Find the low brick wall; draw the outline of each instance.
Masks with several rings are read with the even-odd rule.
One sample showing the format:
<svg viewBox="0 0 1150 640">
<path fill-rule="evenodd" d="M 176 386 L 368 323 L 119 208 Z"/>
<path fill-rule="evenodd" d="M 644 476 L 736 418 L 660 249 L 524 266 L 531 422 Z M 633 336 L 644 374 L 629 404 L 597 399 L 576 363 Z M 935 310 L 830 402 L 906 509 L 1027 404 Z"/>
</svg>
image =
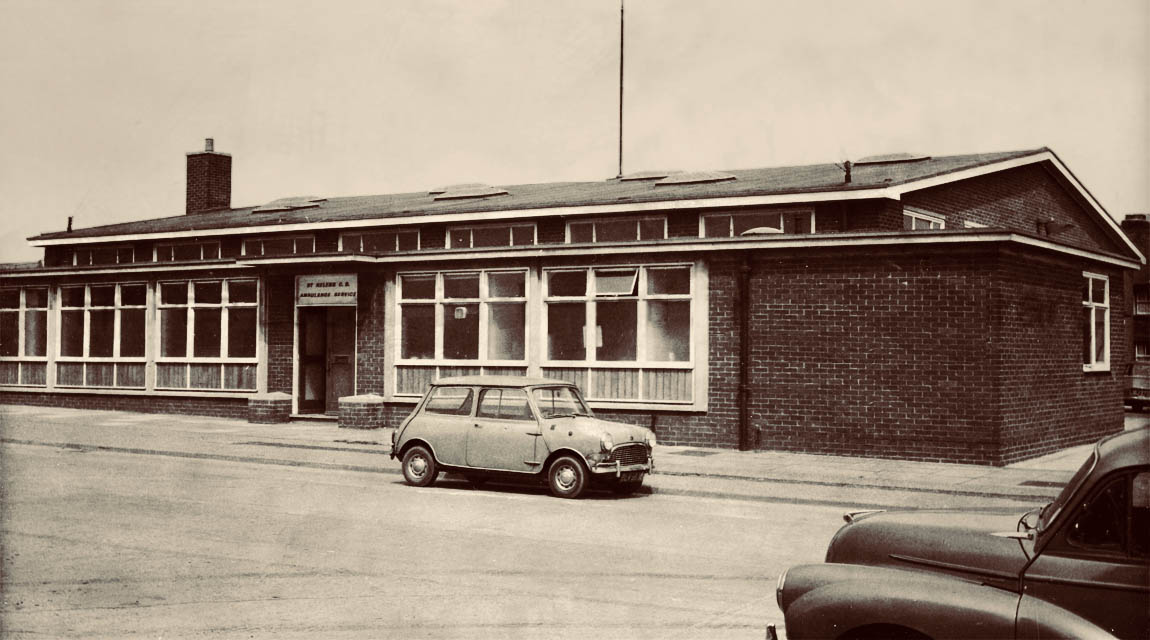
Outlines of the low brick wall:
<svg viewBox="0 0 1150 640">
<path fill-rule="evenodd" d="M 123 411 L 162 414 L 195 415 L 225 418 L 244 419 L 248 414 L 247 396 L 232 398 L 159 395 L 127 395 L 107 394 L 29 392 L 0 390 L 0 404 L 25 405 L 95 410 Z"/>
<path fill-rule="evenodd" d="M 339 400 L 339 427 L 354 429 L 377 429 L 385 426 L 383 397 L 375 394 L 342 397 Z"/>
<path fill-rule="evenodd" d="M 249 423 L 266 424 L 287 423 L 290 419 L 291 413 L 292 399 L 290 395 L 282 392 L 274 392 L 255 396 L 249 398 L 247 419 Z"/>
</svg>

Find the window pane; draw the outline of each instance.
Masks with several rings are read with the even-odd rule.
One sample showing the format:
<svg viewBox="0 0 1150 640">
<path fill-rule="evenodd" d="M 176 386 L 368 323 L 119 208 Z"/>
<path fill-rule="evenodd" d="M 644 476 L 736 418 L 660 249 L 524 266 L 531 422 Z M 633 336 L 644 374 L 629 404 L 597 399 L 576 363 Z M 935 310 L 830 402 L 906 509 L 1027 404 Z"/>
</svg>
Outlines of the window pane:
<svg viewBox="0 0 1150 640">
<path fill-rule="evenodd" d="M 418 249 L 418 232 L 398 232 L 398 251 L 413 251 Z"/>
<path fill-rule="evenodd" d="M 146 303 L 146 285 L 138 284 L 140 285 L 121 285 L 121 290 L 120 294 L 121 298 L 120 302 L 122 306 L 144 306 Z"/>
<path fill-rule="evenodd" d="M 586 359 L 586 350 L 584 345 L 585 323 L 585 303 L 547 303 L 548 315 L 548 360 L 577 360 L 581 361 Z"/>
<path fill-rule="evenodd" d="M 648 294 L 690 294 L 690 267 L 681 267 L 679 268 L 651 268 L 647 270 Z"/>
<path fill-rule="evenodd" d="M 256 324 L 257 312 L 255 308 L 230 308 L 228 312 L 228 357 L 256 357 Z"/>
<path fill-rule="evenodd" d="M 664 220 L 660 219 L 645 219 L 640 221 L 640 239 L 644 240 L 665 239 L 665 227 Z"/>
<path fill-rule="evenodd" d="M 1067 535 L 1067 541 L 1075 546 L 1101 550 L 1121 551 L 1126 527 L 1126 509 L 1130 503 L 1127 488 L 1128 477 L 1121 477 L 1113 481 L 1087 503 L 1069 529 Z"/>
<path fill-rule="evenodd" d="M 222 300 L 221 295 L 222 283 L 218 281 L 214 282 L 198 282 L 194 283 L 194 301 L 196 305 L 207 304 L 220 304 Z"/>
<path fill-rule="evenodd" d="M 90 290 L 90 306 L 97 307 L 109 307 L 114 306 L 115 296 L 115 286 L 93 286 Z"/>
<path fill-rule="evenodd" d="M 402 299 L 435 299 L 435 275 L 426 275 L 406 276 L 401 276 Z"/>
<path fill-rule="evenodd" d="M 471 389 L 464 387 L 437 387 L 431 393 L 424 407 L 424 412 L 451 415 L 470 415 L 471 411 L 472 397 Z"/>
<path fill-rule="evenodd" d="M 294 243 L 294 249 L 295 253 L 300 254 L 315 253 L 315 241 L 313 236 L 308 236 L 304 237 L 295 238 Z"/>
<path fill-rule="evenodd" d="M 62 306 L 67 307 L 84 307 L 84 287 L 75 287 L 73 288 L 64 288 L 62 291 Z"/>
<path fill-rule="evenodd" d="M 524 338 L 525 320 L 525 303 L 493 303 L 488 305 L 489 310 L 488 343 L 488 358 L 498 360 L 523 360 L 525 355 L 525 342 Z"/>
<path fill-rule="evenodd" d="M 1083 282 L 1082 297 L 1082 302 L 1090 302 L 1091 300 L 1090 294 L 1091 294 L 1091 278 L 1084 278 Z"/>
<path fill-rule="evenodd" d="M 1106 291 L 1106 281 L 1101 279 L 1092 278 L 1090 279 L 1092 290 L 1092 301 L 1097 304 L 1107 304 Z"/>
<path fill-rule="evenodd" d="M 469 248 L 471 245 L 471 236 L 470 229 L 455 229 L 450 232 L 450 246 L 453 248 Z"/>
<path fill-rule="evenodd" d="M 477 227 L 472 230 L 472 247 L 478 247 L 511 246 L 510 227 Z"/>
<path fill-rule="evenodd" d="M 94 310 L 90 312 L 89 327 L 89 357 L 111 357 L 113 353 L 114 325 L 115 310 Z"/>
<path fill-rule="evenodd" d="M 443 357 L 447 359 L 478 359 L 479 320 L 478 311 L 478 303 L 466 304 L 444 304 L 444 315 Z"/>
<path fill-rule="evenodd" d="M 394 251 L 396 246 L 396 239 L 393 233 L 382 232 L 384 233 L 377 233 L 369 234 L 363 237 L 363 241 L 366 251 L 376 253 Z"/>
<path fill-rule="evenodd" d="M 219 259 L 220 255 L 220 242 L 208 242 L 201 245 L 200 244 L 203 257 L 203 259 Z"/>
<path fill-rule="evenodd" d="M 602 361 L 636 361 L 636 316 L 637 300 L 626 301 L 598 302 L 596 310 L 597 317 L 596 338 L 596 359 Z"/>
<path fill-rule="evenodd" d="M 911 230 L 915 229 L 915 219 L 911 216 L 904 214 L 903 219 L 903 230 Z"/>
<path fill-rule="evenodd" d="M 363 246 L 363 236 L 359 234 L 350 234 L 341 236 L 341 247 L 343 252 L 357 252 L 362 250 Z"/>
<path fill-rule="evenodd" d="M 734 235 L 738 236 L 751 229 L 763 227 L 782 229 L 781 214 L 777 213 L 752 213 L 733 216 Z"/>
<path fill-rule="evenodd" d="M 195 310 L 194 316 L 193 339 L 193 357 L 219 357 L 221 353 L 221 310 L 217 308 L 200 308 Z"/>
<path fill-rule="evenodd" d="M 501 395 L 500 411 L 499 416 L 502 419 L 519 420 L 534 420 L 534 416 L 530 408 L 527 398 L 527 392 L 522 389 L 504 389 Z"/>
<path fill-rule="evenodd" d="M 730 226 L 731 222 L 731 216 L 725 215 L 719 216 L 704 216 L 704 236 L 709 238 L 712 237 L 729 237 L 731 234 Z"/>
<path fill-rule="evenodd" d="M 635 289 L 637 274 L 637 269 L 624 269 L 620 270 L 595 270 L 595 277 L 596 295 L 635 295 Z"/>
<path fill-rule="evenodd" d="M 115 264 L 116 260 L 116 249 L 111 247 L 104 247 L 92 250 L 92 264 L 102 265 L 111 264 Z"/>
<path fill-rule="evenodd" d="M 444 297 L 456 299 L 463 298 L 470 298 L 474 299 L 479 297 L 479 274 L 449 274 L 444 276 Z"/>
<path fill-rule="evenodd" d="M 1093 364 L 1092 354 L 1093 323 L 1093 309 L 1090 307 L 1083 307 L 1083 364 Z"/>
<path fill-rule="evenodd" d="M 201 245 L 197 244 L 189 244 L 187 245 L 178 245 L 174 247 L 175 261 L 184 261 L 201 260 Z"/>
<path fill-rule="evenodd" d="M 796 234 L 805 234 L 811 232 L 811 217 L 809 213 L 793 213 L 784 215 L 784 229 L 785 233 Z M 940 223 L 929 221 L 926 228 L 940 228 Z"/>
<path fill-rule="evenodd" d="M 30 310 L 25 312 L 25 339 L 24 356 L 46 356 L 47 329 L 47 310 Z"/>
<path fill-rule="evenodd" d="M 180 282 L 176 283 L 161 283 L 161 304 L 173 304 L 180 305 L 187 304 L 188 295 L 186 282 Z"/>
<path fill-rule="evenodd" d="M 931 221 L 926 220 L 918 218 L 914 218 L 914 230 L 927 230 L 932 228 L 932 224 Z"/>
<path fill-rule="evenodd" d="M 1106 310 L 1102 309 L 1096 309 L 1094 314 L 1095 326 L 1094 336 L 1095 348 L 1095 362 L 1102 363 L 1108 360 L 1106 352 L 1106 335 L 1105 320 Z"/>
<path fill-rule="evenodd" d="M 294 243 L 292 238 L 265 238 L 263 241 L 263 255 L 279 255 L 292 254 Z"/>
<path fill-rule="evenodd" d="M 173 261 L 173 247 L 169 245 L 156 246 L 156 260 L 160 262 Z"/>
<path fill-rule="evenodd" d="M 130 247 L 125 248 L 121 247 L 121 248 L 116 249 L 116 259 L 117 263 L 126 264 L 134 262 L 134 250 Z"/>
<path fill-rule="evenodd" d="M 497 298 L 517 298 L 525 296 L 525 274 L 522 272 L 512 272 L 508 273 L 488 273 L 488 297 Z"/>
<path fill-rule="evenodd" d="M 33 288 L 31 289 L 25 289 L 25 308 L 47 308 L 47 289 L 37 288 Z"/>
<path fill-rule="evenodd" d="M 547 271 L 548 287 L 548 295 L 554 297 L 581 297 L 586 295 L 586 271 Z"/>
<path fill-rule="evenodd" d="M 517 226 L 512 228 L 512 244 L 516 246 L 526 246 L 535 244 L 534 230 L 534 226 Z"/>
<path fill-rule="evenodd" d="M 257 292 L 256 280 L 229 280 L 228 285 L 229 302 L 234 303 L 254 303 L 258 300 L 256 296 Z"/>
<path fill-rule="evenodd" d="M 476 417 L 487 418 L 498 418 L 501 399 L 502 390 L 498 389 L 485 389 L 480 392 L 480 398 L 476 413 Z"/>
<path fill-rule="evenodd" d="M 245 240 L 243 244 L 243 253 L 247 256 L 259 256 L 263 254 L 263 244 L 261 240 Z"/>
<path fill-rule="evenodd" d="M 573 223 L 569 225 L 570 239 L 571 243 L 589 243 L 593 241 L 593 225 L 590 223 Z"/>
<path fill-rule="evenodd" d="M 122 309 L 120 313 L 120 357 L 143 357 L 145 352 L 145 309 Z"/>
<path fill-rule="evenodd" d="M 5 309 L 17 309 L 20 305 L 19 303 L 20 293 L 19 289 L 10 289 L 8 290 L 0 291 L 0 308 Z"/>
<path fill-rule="evenodd" d="M 160 310 L 161 350 L 161 357 L 185 357 L 187 349 L 187 309 L 183 308 L 165 309 Z"/>
<path fill-rule="evenodd" d="M 19 335 L 18 331 L 19 321 L 19 314 L 15 311 L 0 312 L 0 356 L 12 357 L 18 355 L 19 342 Z"/>
<path fill-rule="evenodd" d="M 654 361 L 688 361 L 690 354 L 689 344 L 690 328 L 690 301 L 648 301 L 647 308 L 646 339 L 647 343 L 646 358 Z"/>
<path fill-rule="evenodd" d="M 61 311 L 61 356 L 83 357 L 84 324 L 84 311 Z"/>
<path fill-rule="evenodd" d="M 401 311 L 402 324 L 401 335 L 401 359 L 430 359 L 434 357 L 435 334 L 435 320 L 434 307 L 430 305 L 403 305 Z"/>
<path fill-rule="evenodd" d="M 602 221 L 596 222 L 596 242 L 607 242 L 632 241 L 637 239 L 638 228 L 637 221 L 632 219 L 622 219 L 624 220 Z"/>
</svg>

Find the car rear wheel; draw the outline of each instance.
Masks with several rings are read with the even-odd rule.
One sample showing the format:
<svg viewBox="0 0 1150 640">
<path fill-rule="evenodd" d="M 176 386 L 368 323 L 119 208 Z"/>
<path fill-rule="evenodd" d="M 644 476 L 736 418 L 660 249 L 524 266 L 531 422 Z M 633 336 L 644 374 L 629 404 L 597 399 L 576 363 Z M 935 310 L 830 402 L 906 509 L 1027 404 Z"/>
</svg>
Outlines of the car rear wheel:
<svg viewBox="0 0 1150 640">
<path fill-rule="evenodd" d="M 416 445 L 409 449 L 404 455 L 402 465 L 404 477 L 407 483 L 414 486 L 423 487 L 430 486 L 436 479 L 438 475 L 438 469 L 433 455 L 424 446 Z"/>
<path fill-rule="evenodd" d="M 588 479 L 586 470 L 581 462 L 572 456 L 563 456 L 556 459 L 551 465 L 548 472 L 548 478 L 550 490 L 553 495 L 560 498 L 574 499 L 580 497 L 586 488 Z"/>
</svg>

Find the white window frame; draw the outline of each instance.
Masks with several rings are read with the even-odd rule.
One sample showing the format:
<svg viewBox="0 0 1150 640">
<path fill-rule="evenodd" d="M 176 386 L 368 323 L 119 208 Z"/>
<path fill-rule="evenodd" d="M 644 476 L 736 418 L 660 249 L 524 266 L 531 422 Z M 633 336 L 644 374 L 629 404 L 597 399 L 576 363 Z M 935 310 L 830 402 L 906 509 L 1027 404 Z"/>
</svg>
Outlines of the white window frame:
<svg viewBox="0 0 1150 640">
<path fill-rule="evenodd" d="M 449 271 L 413 271 L 397 273 L 395 279 L 395 311 L 396 321 L 393 341 L 396 364 L 414 366 L 471 367 L 526 367 L 531 352 L 529 294 L 531 274 L 529 269 L 522 267 L 510 268 L 453 270 Z M 524 358 L 517 360 L 500 360 L 488 358 L 489 305 L 501 303 L 524 303 L 525 320 L 524 327 Z M 450 359 L 444 357 L 445 307 L 451 303 L 478 304 L 479 311 L 477 359 Z M 402 316 L 403 306 L 433 306 L 435 319 L 433 358 L 402 358 Z M 489 275 L 501 273 L 521 273 L 524 278 L 524 295 L 520 297 L 494 297 L 489 295 Z M 477 273 L 479 277 L 479 296 L 475 298 L 446 298 L 444 286 L 445 276 L 457 276 Z M 435 297 L 405 300 L 402 296 L 403 277 L 430 276 L 435 278 Z"/>
<path fill-rule="evenodd" d="M 538 225 L 534 222 L 520 222 L 509 221 L 486 224 L 478 224 L 449 226 L 445 231 L 445 248 L 474 248 L 474 231 L 478 229 L 488 229 L 506 227 L 508 235 L 508 244 L 499 246 L 513 247 L 518 246 L 533 246 L 538 244 Z M 532 240 L 531 245 L 513 245 L 513 228 L 530 227 L 532 231 Z M 454 231 L 468 231 L 469 242 L 467 246 L 456 246 L 453 242 L 452 235 Z M 495 247 L 480 247 L 480 249 L 493 248 Z"/>
<path fill-rule="evenodd" d="M 13 363 L 17 364 L 17 382 L 13 384 L 0 383 L 4 386 L 33 386 L 40 389 L 48 383 L 31 385 L 22 383 L 24 363 L 48 365 L 48 357 L 51 350 L 51 301 L 52 287 L 46 286 L 10 287 L 4 287 L 5 291 L 16 291 L 18 296 L 18 307 L 10 309 L 0 309 L 0 313 L 14 313 L 17 317 L 16 329 L 17 347 L 16 356 L 0 356 L 0 362 Z M 41 356 L 28 355 L 26 341 L 26 314 L 31 311 L 43 311 L 45 315 L 45 354 Z M 27 293 L 29 289 L 41 290 L 45 292 L 45 307 L 27 307 Z M 45 381 L 48 373 L 45 369 Z"/>
<path fill-rule="evenodd" d="M 259 310 L 261 295 L 261 284 L 258 278 L 241 277 L 237 278 L 202 278 L 183 280 L 162 280 L 157 282 L 155 288 L 155 319 L 151 333 L 156 364 L 220 364 L 220 388 L 192 387 L 190 378 L 191 366 L 185 367 L 185 387 L 162 387 L 157 375 L 155 388 L 167 390 L 237 393 L 252 393 L 260 387 L 260 356 L 262 352 L 260 343 Z M 228 354 L 229 342 L 229 310 L 241 308 L 256 310 L 255 351 L 253 356 L 233 357 Z M 195 313 L 197 309 L 220 309 L 220 356 L 195 357 L 194 352 Z M 182 309 L 187 309 L 185 332 L 185 356 L 163 356 L 162 351 L 162 311 L 166 309 Z M 222 366 L 229 364 L 251 364 L 257 366 L 255 387 L 242 389 L 227 389 L 223 384 L 225 377 Z M 195 283 L 218 282 L 221 286 L 221 298 L 219 303 L 195 303 Z M 255 284 L 254 302 L 234 302 L 230 300 L 230 284 L 237 281 L 250 282 Z M 162 299 L 163 284 L 182 284 L 187 286 L 187 302 L 182 304 L 165 304 Z"/>
<path fill-rule="evenodd" d="M 220 240 L 198 240 L 193 242 L 163 243 L 154 245 L 153 250 L 153 262 L 177 262 L 174 258 L 175 249 L 178 247 L 183 247 L 195 245 L 199 245 L 200 252 L 200 256 L 199 260 L 219 260 L 222 256 L 222 246 Z M 215 245 L 215 256 L 209 256 L 209 252 L 205 251 L 205 248 L 211 245 Z M 170 258 L 162 261 L 158 258 L 163 250 L 166 250 Z"/>
<path fill-rule="evenodd" d="M 274 238 L 277 240 L 292 240 L 292 253 L 287 255 L 294 255 L 302 253 L 307 254 L 315 253 L 315 237 L 312 233 L 311 234 L 296 235 Z M 241 255 L 248 256 L 261 256 L 265 255 L 264 248 L 264 242 L 271 238 L 267 238 L 257 237 L 255 238 L 246 238 L 241 241 Z M 249 243 L 257 243 L 258 241 L 260 250 L 258 254 L 253 253 L 249 254 L 247 251 Z M 302 252 L 299 250 L 301 241 L 311 246 L 311 250 Z"/>
<path fill-rule="evenodd" d="M 783 215 L 809 214 L 811 234 L 817 233 L 815 208 L 799 208 L 795 209 L 765 210 L 761 211 L 735 211 L 719 212 L 699 215 L 698 226 L 698 238 L 706 238 L 706 218 L 729 217 L 728 224 L 728 236 L 713 236 L 709 239 L 721 237 L 736 237 L 734 233 L 734 218 L 743 216 L 777 215 L 779 224 L 778 229 L 783 232 L 785 224 Z"/>
<path fill-rule="evenodd" d="M 903 231 L 930 231 L 944 229 L 946 228 L 945 222 L 945 218 L 937 214 L 930 213 L 909 207 L 903 207 L 903 219 L 919 220 L 927 222 L 933 225 L 928 229 L 913 229 L 913 222 L 912 229 L 908 230 L 904 229 Z M 938 227 L 934 227 L 933 224 L 938 224 Z"/>
<path fill-rule="evenodd" d="M 1083 309 L 1092 309 L 1091 320 L 1083 330 L 1089 331 L 1090 345 L 1090 361 L 1083 363 L 1083 372 L 1101 372 L 1110 370 L 1111 346 L 1111 330 L 1110 281 L 1107 275 L 1088 272 L 1083 272 L 1083 276 L 1086 280 L 1086 290 L 1092 299 L 1082 301 Z M 1098 337 L 1095 329 L 1096 321 L 1094 314 L 1099 312 L 1104 313 L 1104 334 L 1101 338 L 1103 342 L 1103 356 L 1101 360 L 1096 359 Z M 1094 280 L 1101 280 L 1104 284 L 1104 301 L 1099 301 L 1092 300 Z"/>
<path fill-rule="evenodd" d="M 1133 314 L 1138 316 L 1145 315 L 1150 315 L 1150 285 L 1142 284 L 1133 286 Z"/>
<path fill-rule="evenodd" d="M 55 288 L 55 297 L 58 302 L 53 310 L 55 335 L 50 337 L 53 341 L 55 357 L 53 367 L 63 364 L 83 364 L 82 384 L 62 384 L 57 374 L 55 386 L 69 388 L 100 389 L 146 389 L 148 374 L 145 370 L 144 384 L 136 386 L 122 386 L 116 384 L 117 374 L 113 366 L 113 384 L 99 386 L 87 384 L 87 364 L 128 364 L 147 365 L 147 345 L 143 354 L 138 356 L 121 356 L 121 318 L 123 310 L 144 310 L 144 341 L 148 338 L 150 288 L 147 282 L 131 281 L 111 283 L 91 283 L 60 285 Z M 112 356 L 91 356 L 91 312 L 113 310 Z M 64 329 L 63 315 L 67 312 L 81 311 L 83 315 L 82 355 L 77 356 L 63 355 Z M 144 303 L 139 305 L 122 305 L 122 289 L 126 286 L 143 286 L 145 295 Z M 92 301 L 92 288 L 114 287 L 112 306 L 103 305 L 95 306 Z M 64 289 L 84 289 L 83 306 L 64 306 Z"/>
<path fill-rule="evenodd" d="M 348 250 L 346 237 L 354 236 L 358 236 L 360 240 L 358 248 L 351 248 L 350 251 L 364 251 L 363 238 L 369 235 L 376 235 L 384 233 L 388 233 L 395 234 L 395 248 L 390 250 L 399 252 L 399 236 L 402 234 L 414 234 L 416 239 L 416 250 L 422 248 L 420 229 L 406 229 L 382 230 L 369 230 L 340 233 L 338 243 L 338 251 L 343 252 Z"/>
<path fill-rule="evenodd" d="M 571 228 L 572 224 L 592 224 L 592 244 L 601 242 L 597 237 L 597 224 L 602 223 L 611 223 L 623 221 L 634 221 L 636 228 L 636 235 L 635 240 L 627 240 L 622 242 L 655 241 L 667 239 L 669 230 L 667 216 L 663 215 L 643 215 L 639 216 L 620 216 L 587 218 L 568 220 L 565 224 L 565 244 L 572 244 Z M 641 221 L 653 221 L 662 222 L 662 237 L 654 240 L 641 240 Z"/>
</svg>

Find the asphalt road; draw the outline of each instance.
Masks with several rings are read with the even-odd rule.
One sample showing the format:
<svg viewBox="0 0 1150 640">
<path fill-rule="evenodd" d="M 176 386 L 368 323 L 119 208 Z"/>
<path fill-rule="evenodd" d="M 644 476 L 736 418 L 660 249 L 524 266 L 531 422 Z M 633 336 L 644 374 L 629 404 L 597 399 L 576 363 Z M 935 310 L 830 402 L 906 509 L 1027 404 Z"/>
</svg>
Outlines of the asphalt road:
<svg viewBox="0 0 1150 640">
<path fill-rule="evenodd" d="M 773 598 L 779 571 L 795 563 L 821 561 L 826 542 L 841 523 L 842 507 L 664 495 L 598 496 L 573 502 L 551 498 L 541 489 L 493 487 L 476 490 L 461 482 L 443 482 L 427 490 L 405 486 L 396 475 L 7 444 L 3 446 L 3 508 L 0 531 L 3 554 L 1 634 L 5 637 L 422 638 L 762 638 L 767 622 L 782 623 Z"/>
</svg>

